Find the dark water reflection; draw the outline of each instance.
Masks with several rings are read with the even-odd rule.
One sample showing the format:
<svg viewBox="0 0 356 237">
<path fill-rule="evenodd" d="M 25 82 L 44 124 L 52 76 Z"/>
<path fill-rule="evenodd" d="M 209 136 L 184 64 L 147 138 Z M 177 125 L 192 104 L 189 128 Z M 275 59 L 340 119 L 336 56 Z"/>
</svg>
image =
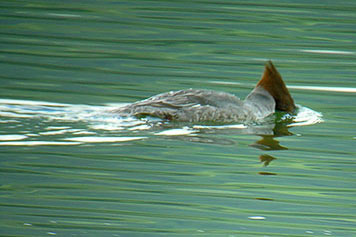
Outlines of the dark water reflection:
<svg viewBox="0 0 356 237">
<path fill-rule="evenodd" d="M 251 144 L 251 146 L 262 150 L 286 150 L 289 148 L 282 146 L 281 146 L 279 141 L 274 138 L 276 138 L 275 136 L 267 135 L 263 135 L 261 139 L 257 141 L 253 144 Z"/>
<path fill-rule="evenodd" d="M 259 156 L 260 161 L 265 165 L 263 166 L 268 166 L 272 161 L 276 159 L 276 158 L 267 154 L 264 154 Z"/>
</svg>

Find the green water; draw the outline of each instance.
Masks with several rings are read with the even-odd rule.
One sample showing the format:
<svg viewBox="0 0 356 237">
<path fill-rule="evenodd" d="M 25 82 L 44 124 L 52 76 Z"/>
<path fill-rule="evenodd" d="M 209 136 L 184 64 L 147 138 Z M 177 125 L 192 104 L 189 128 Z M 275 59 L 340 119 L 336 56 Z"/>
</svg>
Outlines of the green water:
<svg viewBox="0 0 356 237">
<path fill-rule="evenodd" d="M 356 85 L 356 1 L 351 1 L 79 1 L 0 1 L 0 236 L 327 236 L 356 236 L 356 151 L 356 111 L 355 107 Z M 322 121 L 312 121 L 313 114 L 305 127 L 302 121 L 291 126 L 278 123 L 275 128 L 228 128 L 218 127 L 201 129 L 188 124 L 146 129 L 143 121 L 117 121 L 116 117 L 103 113 L 109 108 L 136 101 L 166 91 L 190 88 L 212 89 L 233 93 L 244 98 L 260 78 L 264 63 L 272 59 L 287 83 L 297 104 L 322 115 Z M 163 134 L 173 128 L 189 132 L 185 135 L 168 136 Z"/>
</svg>

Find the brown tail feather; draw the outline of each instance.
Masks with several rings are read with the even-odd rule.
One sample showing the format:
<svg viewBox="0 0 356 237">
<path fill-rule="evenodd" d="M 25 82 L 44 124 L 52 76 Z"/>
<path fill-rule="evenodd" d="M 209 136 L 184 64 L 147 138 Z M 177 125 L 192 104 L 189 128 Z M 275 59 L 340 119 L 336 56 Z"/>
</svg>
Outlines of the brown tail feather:
<svg viewBox="0 0 356 237">
<path fill-rule="evenodd" d="M 288 112 L 292 112 L 294 111 L 296 107 L 292 98 L 284 82 L 283 81 L 281 76 L 271 61 L 268 61 L 265 66 L 265 69 L 261 80 L 260 80 L 256 86 L 260 86 L 264 88 L 265 90 L 269 92 L 274 99 L 276 103 L 276 110 L 284 111 Z"/>
</svg>

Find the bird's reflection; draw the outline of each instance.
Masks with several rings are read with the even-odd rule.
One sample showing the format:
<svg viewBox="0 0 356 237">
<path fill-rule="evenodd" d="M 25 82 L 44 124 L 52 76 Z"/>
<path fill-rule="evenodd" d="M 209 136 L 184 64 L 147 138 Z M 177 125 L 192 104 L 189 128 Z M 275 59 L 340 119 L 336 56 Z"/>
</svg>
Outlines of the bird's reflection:
<svg viewBox="0 0 356 237">
<path fill-rule="evenodd" d="M 250 145 L 252 147 L 262 150 L 266 151 L 283 150 L 288 150 L 288 148 L 279 144 L 281 143 L 275 138 L 285 136 L 290 136 L 294 134 L 288 130 L 288 126 L 287 126 L 289 121 L 284 121 L 282 122 L 276 122 L 274 127 L 272 130 L 272 134 L 264 135 L 266 134 L 260 134 L 261 139 Z M 263 154 L 259 156 L 260 163 L 261 162 L 264 166 L 268 166 L 272 161 L 278 159 L 268 154 Z M 262 175 L 272 175 L 269 173 L 259 173 Z"/>
<path fill-rule="evenodd" d="M 226 145 L 233 145 L 239 142 L 237 139 L 230 139 L 236 135 L 245 134 L 257 135 L 261 138 L 249 145 L 260 150 L 265 151 L 288 150 L 288 147 L 281 145 L 277 138 L 280 137 L 294 135 L 288 129 L 288 124 L 292 122 L 287 119 L 281 119 L 279 116 L 266 123 L 260 125 L 242 126 L 242 128 L 229 128 L 222 126 L 199 126 L 199 130 L 195 127 L 189 128 L 192 133 L 182 136 L 174 136 L 170 138 L 193 142 Z M 268 166 L 272 161 L 278 159 L 268 154 L 262 154 L 258 157 L 260 161 L 264 166 Z M 165 128 L 166 129 L 182 128 L 182 124 L 174 124 L 170 123 L 159 127 L 159 129 Z M 270 175 L 272 174 L 264 172 L 260 175 Z"/>
<path fill-rule="evenodd" d="M 254 143 L 254 144 L 249 145 L 256 148 L 257 148 L 261 150 L 287 150 L 288 148 L 284 146 L 280 145 L 280 143 L 279 141 L 275 139 L 275 136 L 267 135 L 260 135 L 262 138 Z"/>
<path fill-rule="evenodd" d="M 263 154 L 259 156 L 259 159 L 261 163 L 263 163 L 264 166 L 268 166 L 270 163 L 271 162 L 276 159 L 276 158 L 270 155 L 266 154 Z"/>
</svg>

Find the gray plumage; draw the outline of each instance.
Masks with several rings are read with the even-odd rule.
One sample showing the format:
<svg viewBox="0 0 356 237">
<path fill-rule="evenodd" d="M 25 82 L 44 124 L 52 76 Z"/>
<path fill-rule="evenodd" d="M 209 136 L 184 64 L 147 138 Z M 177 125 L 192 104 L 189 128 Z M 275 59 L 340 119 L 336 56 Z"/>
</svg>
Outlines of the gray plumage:
<svg viewBox="0 0 356 237">
<path fill-rule="evenodd" d="M 271 95 L 262 88 L 257 88 L 243 101 L 231 94 L 223 92 L 218 92 L 210 90 L 198 90 L 192 89 L 168 92 L 151 97 L 145 100 L 134 103 L 117 109 L 112 111 L 121 115 L 129 115 L 139 117 L 149 116 L 176 121 L 193 122 L 205 122 L 209 121 L 229 123 L 230 122 L 255 121 L 266 117 L 274 112 L 275 103 Z"/>
<path fill-rule="evenodd" d="M 279 73 L 274 66 L 271 61 L 267 61 L 261 80 L 257 84 L 253 91 L 247 96 L 245 100 L 241 100 L 237 97 L 228 93 L 209 90 L 200 90 L 192 89 L 168 92 L 154 96 L 142 101 L 139 101 L 112 111 L 123 116 L 133 116 L 140 117 L 151 116 L 174 121 L 193 122 L 221 122 L 225 123 L 238 122 L 253 122 L 264 118 L 274 113 L 276 109 L 288 112 L 293 112 L 296 108 L 293 100 Z"/>
</svg>

